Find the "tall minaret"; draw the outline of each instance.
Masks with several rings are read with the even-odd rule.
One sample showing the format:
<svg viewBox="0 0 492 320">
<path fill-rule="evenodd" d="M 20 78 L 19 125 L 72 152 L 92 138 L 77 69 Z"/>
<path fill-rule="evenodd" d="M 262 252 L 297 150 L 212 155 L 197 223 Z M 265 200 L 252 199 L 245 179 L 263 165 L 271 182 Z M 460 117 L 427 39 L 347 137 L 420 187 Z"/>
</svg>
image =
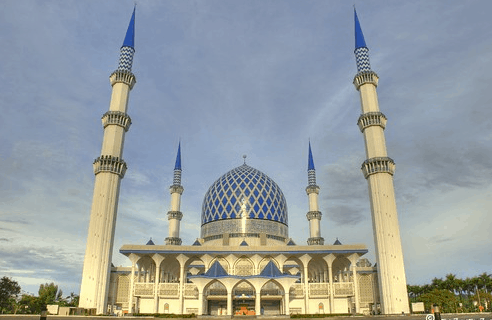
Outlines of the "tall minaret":
<svg viewBox="0 0 492 320">
<path fill-rule="evenodd" d="M 136 81 L 131 71 L 134 53 L 134 34 L 135 8 L 121 49 L 118 68 L 110 76 L 110 83 L 112 87 L 112 94 L 109 109 L 102 117 L 104 132 L 101 154 L 93 163 L 95 178 L 93 198 L 81 286 L 79 307 L 86 308 L 96 308 L 97 315 L 106 313 L 107 296 L 111 263 L 120 185 L 120 181 L 124 176 L 127 166 L 122 157 L 125 133 L 130 128 L 131 120 L 127 113 L 129 93 Z"/>
<path fill-rule="evenodd" d="M 309 201 L 309 211 L 306 216 L 309 222 L 310 237 L 307 241 L 308 245 L 324 245 L 324 238 L 321 237 L 320 232 L 320 222 L 322 214 L 319 210 L 318 202 L 319 186 L 316 185 L 316 175 L 313 157 L 312 154 L 310 142 L 309 142 L 308 165 L 308 185 L 306 191 Z"/>
<path fill-rule="evenodd" d="M 180 226 L 180 222 L 183 215 L 180 209 L 181 200 L 181 196 L 184 190 L 181 184 L 181 159 L 180 142 L 178 148 L 174 171 L 173 184 L 170 188 L 171 198 L 171 203 L 170 210 L 167 214 L 169 223 L 169 236 L 165 239 L 166 245 L 181 245 L 182 241 L 179 236 Z"/>
<path fill-rule="evenodd" d="M 355 77 L 353 83 L 360 94 L 362 113 L 358 120 L 358 125 L 364 136 L 367 160 L 362 164 L 362 171 L 368 182 L 372 216 L 374 239 L 375 243 L 382 314 L 394 314 L 409 313 L 409 308 L 403 257 L 393 182 L 393 176 L 395 169 L 395 162 L 387 156 L 385 141 L 384 130 L 387 120 L 384 114 L 379 111 L 378 101 L 376 88 L 378 84 L 378 75 L 371 70 L 368 51 L 355 9 L 355 54 L 358 72 Z"/>
</svg>

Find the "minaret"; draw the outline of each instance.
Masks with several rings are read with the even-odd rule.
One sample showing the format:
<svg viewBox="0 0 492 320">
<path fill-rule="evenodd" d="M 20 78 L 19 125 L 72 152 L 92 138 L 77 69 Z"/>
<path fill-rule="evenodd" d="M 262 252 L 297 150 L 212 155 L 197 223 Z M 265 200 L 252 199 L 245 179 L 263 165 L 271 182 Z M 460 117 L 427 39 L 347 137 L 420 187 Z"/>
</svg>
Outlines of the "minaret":
<svg viewBox="0 0 492 320">
<path fill-rule="evenodd" d="M 383 314 L 394 314 L 409 313 L 409 308 L 403 257 L 393 182 L 393 176 L 395 169 L 395 162 L 388 157 L 385 142 L 384 130 L 387 120 L 386 116 L 379 110 L 377 94 L 378 77 L 376 73 L 371 70 L 368 51 L 355 9 L 355 54 L 358 72 L 355 77 L 353 83 L 360 94 L 362 113 L 358 120 L 358 125 L 364 136 L 367 160 L 363 162 L 361 169 L 368 183 L 371 206 L 373 229 L 376 253 L 381 304 Z"/>
<path fill-rule="evenodd" d="M 136 81 L 131 71 L 134 53 L 134 34 L 135 8 L 121 49 L 118 68 L 110 76 L 110 83 L 112 87 L 112 94 L 109 109 L 102 117 L 102 122 L 104 133 L 101 154 L 93 163 L 95 177 L 93 198 L 82 278 L 79 307 L 84 308 L 96 308 L 97 315 L 108 312 L 106 308 L 115 229 L 120 185 L 120 181 L 124 176 L 127 166 L 122 157 L 124 141 L 124 137 L 130 126 L 131 120 L 127 113 L 129 93 Z"/>
<path fill-rule="evenodd" d="M 308 245 L 324 245 L 324 238 L 321 237 L 320 232 L 320 222 L 322 214 L 319 210 L 318 202 L 319 186 L 316 185 L 316 176 L 314 162 L 312 154 L 310 142 L 309 142 L 308 165 L 308 185 L 306 191 L 309 201 L 309 211 L 306 216 L 309 222 L 310 237 L 307 241 Z"/>
<path fill-rule="evenodd" d="M 180 226 L 180 222 L 182 218 L 183 214 L 180 210 L 181 198 L 184 189 L 181 185 L 181 159 L 180 142 L 178 148 L 174 171 L 173 184 L 170 188 L 171 198 L 171 202 L 170 211 L 167 213 L 169 222 L 169 236 L 165 239 L 166 245 L 181 245 L 182 241 L 179 236 Z"/>
</svg>

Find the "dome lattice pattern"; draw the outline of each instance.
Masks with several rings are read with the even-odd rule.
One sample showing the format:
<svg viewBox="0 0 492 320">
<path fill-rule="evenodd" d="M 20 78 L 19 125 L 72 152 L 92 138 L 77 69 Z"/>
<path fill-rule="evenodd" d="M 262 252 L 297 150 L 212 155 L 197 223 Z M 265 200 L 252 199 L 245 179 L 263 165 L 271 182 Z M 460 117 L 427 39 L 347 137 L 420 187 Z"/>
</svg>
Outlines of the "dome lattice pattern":
<svg viewBox="0 0 492 320">
<path fill-rule="evenodd" d="M 244 207 L 242 203 L 244 198 L 246 201 L 246 210 L 249 219 L 259 219 L 275 221 L 288 225 L 287 205 L 283 193 L 275 182 L 265 174 L 245 164 L 228 172 L 221 177 L 210 187 L 205 196 L 202 208 L 202 225 L 214 221 L 241 218 L 241 213 Z"/>
</svg>

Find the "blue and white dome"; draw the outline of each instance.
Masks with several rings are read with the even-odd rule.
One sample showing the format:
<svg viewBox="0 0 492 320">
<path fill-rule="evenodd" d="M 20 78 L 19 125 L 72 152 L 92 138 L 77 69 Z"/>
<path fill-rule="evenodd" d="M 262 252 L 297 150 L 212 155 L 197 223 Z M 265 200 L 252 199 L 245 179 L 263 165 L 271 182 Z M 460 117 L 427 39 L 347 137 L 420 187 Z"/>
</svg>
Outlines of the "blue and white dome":
<svg viewBox="0 0 492 320">
<path fill-rule="evenodd" d="M 283 193 L 275 182 L 265 174 L 245 164 L 228 172 L 222 176 L 210 187 L 205 196 L 202 208 L 202 225 L 214 221 L 241 218 L 242 199 L 246 199 L 248 214 L 248 219 L 260 219 L 276 221 L 288 225 L 287 205 Z"/>
<path fill-rule="evenodd" d="M 202 208 L 202 237 L 230 232 L 249 233 L 265 233 L 282 237 L 287 237 L 288 214 L 286 200 L 281 190 L 275 182 L 265 174 L 245 164 L 226 173 L 213 183 L 205 195 Z M 248 226 L 246 231 L 239 228 L 242 216 L 246 216 Z"/>
</svg>

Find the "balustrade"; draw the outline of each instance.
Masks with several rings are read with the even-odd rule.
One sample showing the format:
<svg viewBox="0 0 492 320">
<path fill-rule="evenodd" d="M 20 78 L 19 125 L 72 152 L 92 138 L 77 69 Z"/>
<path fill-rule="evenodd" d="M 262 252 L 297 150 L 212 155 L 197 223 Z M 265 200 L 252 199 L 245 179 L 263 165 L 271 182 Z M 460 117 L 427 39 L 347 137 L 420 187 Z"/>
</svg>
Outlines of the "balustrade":
<svg viewBox="0 0 492 320">
<path fill-rule="evenodd" d="M 353 296 L 354 294 L 354 286 L 353 282 L 336 282 L 334 283 L 333 284 L 334 296 Z"/>
<path fill-rule="evenodd" d="M 310 283 L 309 286 L 309 297 L 312 298 L 325 298 L 329 296 L 330 292 L 329 283 Z"/>
<path fill-rule="evenodd" d="M 184 297 L 187 298 L 192 298 L 197 299 L 199 295 L 198 289 L 195 284 L 191 283 L 187 283 L 185 284 L 184 293 Z"/>
<path fill-rule="evenodd" d="M 153 296 L 154 294 L 154 283 L 135 283 L 134 286 L 134 295 L 137 296 Z"/>
<path fill-rule="evenodd" d="M 293 298 L 300 298 L 304 297 L 304 284 L 300 283 L 295 283 L 297 284 L 293 284 L 290 289 L 290 297 Z"/>
<path fill-rule="evenodd" d="M 160 283 L 159 286 L 159 296 L 162 297 L 176 298 L 179 297 L 179 283 Z"/>
</svg>

